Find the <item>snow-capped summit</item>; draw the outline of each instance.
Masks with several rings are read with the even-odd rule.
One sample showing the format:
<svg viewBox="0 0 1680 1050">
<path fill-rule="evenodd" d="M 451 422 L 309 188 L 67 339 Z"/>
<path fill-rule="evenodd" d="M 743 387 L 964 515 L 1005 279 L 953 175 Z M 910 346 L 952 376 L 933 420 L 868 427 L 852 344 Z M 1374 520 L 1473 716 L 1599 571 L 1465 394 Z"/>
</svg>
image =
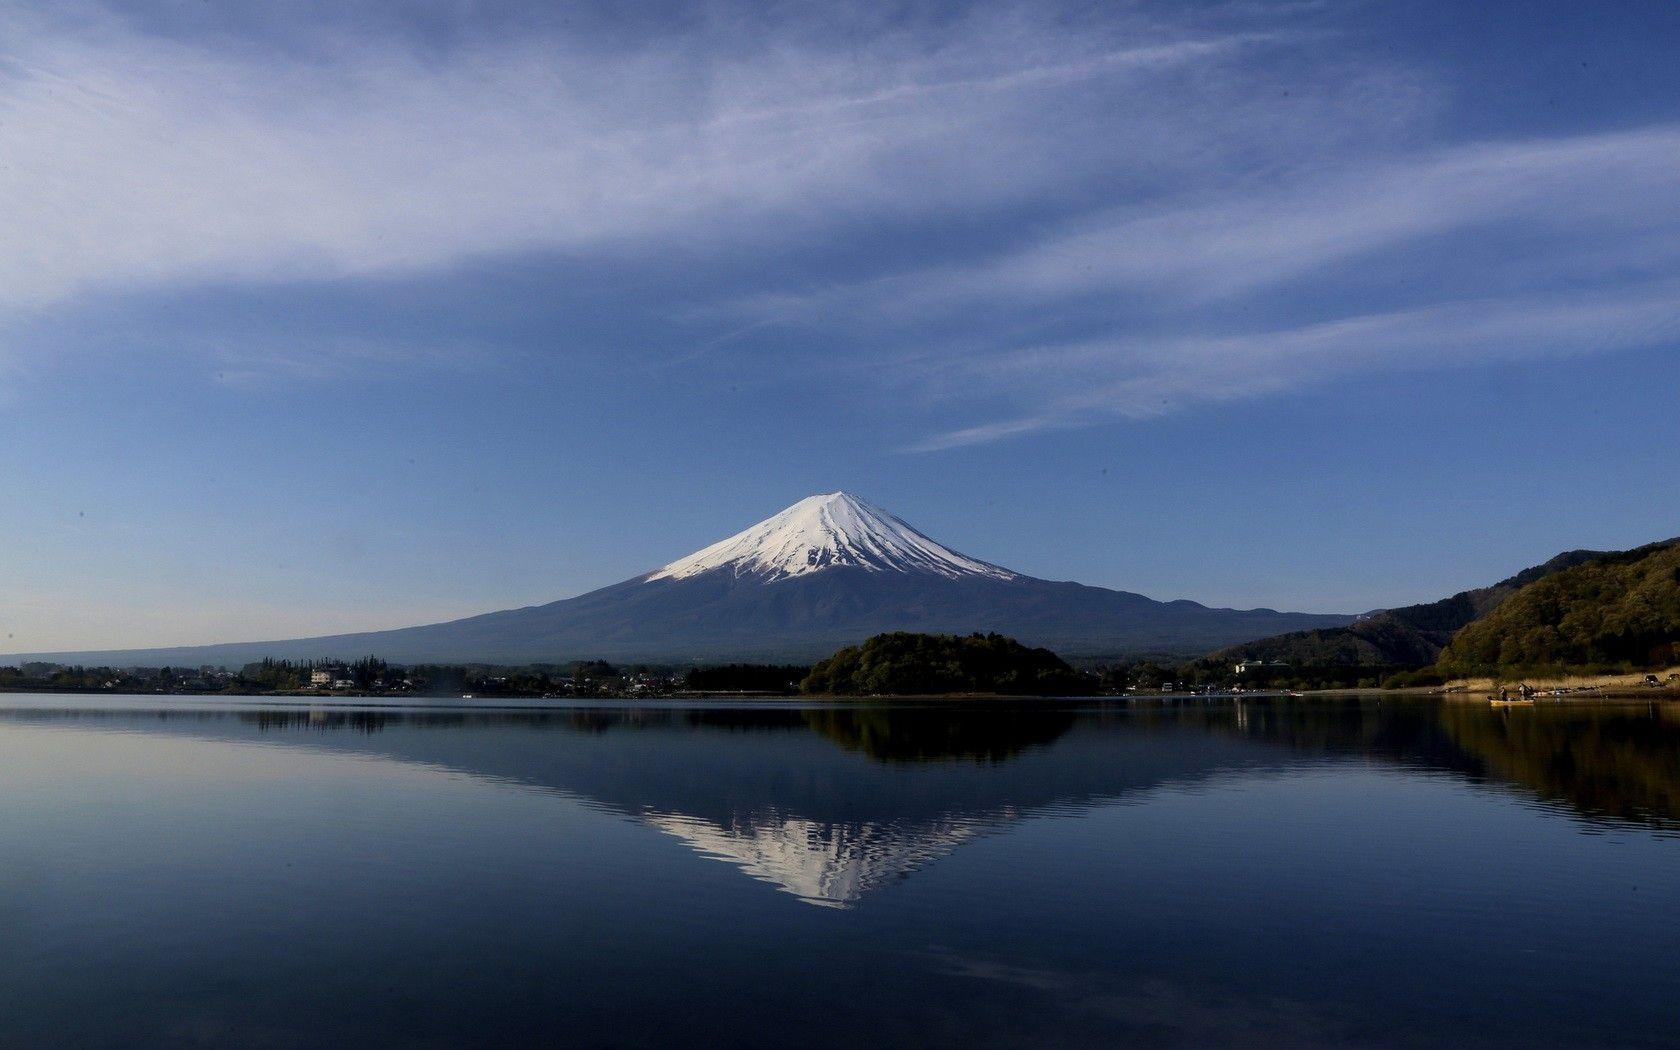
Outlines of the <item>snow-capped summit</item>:
<svg viewBox="0 0 1680 1050">
<path fill-rule="evenodd" d="M 1019 574 L 959 553 L 941 545 L 894 516 L 846 492 L 811 496 L 735 535 L 652 572 L 645 580 L 681 579 L 728 568 L 736 577 L 753 576 L 771 581 L 810 574 L 837 567 L 852 566 L 873 572 L 923 573 L 945 577 L 980 576 L 1001 580 L 1015 580 Z"/>
<path fill-rule="evenodd" d="M 1285 632 L 1344 626 L 1351 617 L 1208 608 L 1189 601 L 1162 603 L 1134 593 L 1039 579 L 968 557 L 932 540 L 899 519 L 849 494 L 838 492 L 806 499 L 744 531 L 654 571 L 556 602 L 390 631 L 273 641 L 109 653 L 31 654 L 27 658 L 80 664 L 153 665 L 242 664 L 268 657 L 302 660 L 347 653 L 370 653 L 396 663 L 560 663 L 580 658 L 653 663 L 812 662 L 885 631 L 963 634 L 992 631 L 1067 654 L 1112 656 L 1134 652 L 1206 652 Z"/>
</svg>

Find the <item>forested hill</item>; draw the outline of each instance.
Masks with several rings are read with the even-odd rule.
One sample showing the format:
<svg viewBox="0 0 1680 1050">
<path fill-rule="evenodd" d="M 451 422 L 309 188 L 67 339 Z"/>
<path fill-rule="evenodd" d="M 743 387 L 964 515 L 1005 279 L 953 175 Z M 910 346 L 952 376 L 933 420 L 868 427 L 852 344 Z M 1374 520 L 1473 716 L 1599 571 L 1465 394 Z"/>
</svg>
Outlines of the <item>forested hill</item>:
<svg viewBox="0 0 1680 1050">
<path fill-rule="evenodd" d="M 884 695 L 923 695 L 969 693 L 1063 696 L 1093 693 L 1096 680 L 1080 674 L 1048 649 L 1030 648 L 998 634 L 949 635 L 895 632 L 874 636 L 858 646 L 846 647 L 814 666 L 800 688 L 808 694 L 851 696 Z"/>
<path fill-rule="evenodd" d="M 1664 667 L 1680 661 L 1680 540 L 1671 540 L 1630 551 L 1605 555 L 1537 580 L 1458 633 L 1440 656 L 1439 667 L 1447 673 L 1466 674 L 1512 669 L 1580 668 L 1601 665 Z"/>
<path fill-rule="evenodd" d="M 1216 660 L 1257 660 L 1294 666 L 1349 666 L 1382 667 L 1421 666 L 1434 663 L 1454 636 L 1465 627 L 1491 613 L 1526 586 L 1564 570 L 1607 556 L 1605 551 L 1576 550 L 1567 552 L 1488 587 L 1466 590 L 1439 601 L 1377 612 L 1344 627 L 1286 633 L 1223 649 L 1209 657 Z"/>
</svg>

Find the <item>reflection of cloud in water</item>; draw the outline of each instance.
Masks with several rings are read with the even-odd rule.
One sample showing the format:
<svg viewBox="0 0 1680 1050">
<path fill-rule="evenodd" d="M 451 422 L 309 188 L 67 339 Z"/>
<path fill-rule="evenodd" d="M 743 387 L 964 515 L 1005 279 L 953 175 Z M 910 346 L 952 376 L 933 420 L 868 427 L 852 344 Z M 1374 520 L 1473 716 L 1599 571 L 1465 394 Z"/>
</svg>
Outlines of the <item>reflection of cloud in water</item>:
<svg viewBox="0 0 1680 1050">
<path fill-rule="evenodd" d="M 910 825 L 895 822 L 840 824 L 769 812 L 739 816 L 727 826 L 679 813 L 646 813 L 639 819 L 680 839 L 704 856 L 730 863 L 752 876 L 814 905 L 843 908 L 852 906 L 867 892 L 903 878 L 973 838 L 1018 818 L 1013 811 L 1003 811 L 983 817 L 950 815 L 942 819 Z"/>
</svg>

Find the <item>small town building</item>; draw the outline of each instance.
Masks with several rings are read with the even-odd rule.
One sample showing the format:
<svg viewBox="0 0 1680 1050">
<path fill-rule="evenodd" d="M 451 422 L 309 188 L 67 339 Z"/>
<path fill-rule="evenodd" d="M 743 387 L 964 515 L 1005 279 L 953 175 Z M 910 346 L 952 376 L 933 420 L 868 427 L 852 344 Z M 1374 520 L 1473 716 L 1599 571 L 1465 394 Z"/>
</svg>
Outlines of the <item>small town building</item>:
<svg viewBox="0 0 1680 1050">
<path fill-rule="evenodd" d="M 346 689 L 354 687 L 356 683 L 348 667 L 342 666 L 325 666 L 312 669 L 310 673 L 310 686 L 314 688 Z"/>
</svg>

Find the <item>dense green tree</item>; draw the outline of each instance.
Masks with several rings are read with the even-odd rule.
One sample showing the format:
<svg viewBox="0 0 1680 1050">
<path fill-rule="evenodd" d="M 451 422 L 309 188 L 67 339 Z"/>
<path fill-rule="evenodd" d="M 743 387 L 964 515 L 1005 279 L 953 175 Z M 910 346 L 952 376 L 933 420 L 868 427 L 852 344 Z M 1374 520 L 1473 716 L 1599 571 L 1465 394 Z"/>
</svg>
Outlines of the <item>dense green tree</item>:
<svg viewBox="0 0 1680 1050">
<path fill-rule="evenodd" d="M 1606 555 L 1605 551 L 1578 550 L 1566 552 L 1489 587 L 1468 590 L 1434 602 L 1379 611 L 1344 627 L 1293 632 L 1235 645 L 1210 655 L 1226 662 L 1258 660 L 1308 669 L 1307 680 L 1350 685 L 1358 678 L 1379 677 L 1404 669 L 1415 669 L 1431 665 L 1459 630 L 1493 611 L 1528 584 Z M 1331 667 L 1366 667 L 1365 672 L 1349 676 L 1330 672 Z"/>
<path fill-rule="evenodd" d="M 958 636 L 897 632 L 874 636 L 859 646 L 847 647 L 814 666 L 800 687 L 805 693 L 833 695 L 924 695 L 962 693 L 991 693 L 1011 695 L 1087 695 L 1097 691 L 1097 676 L 1078 672 L 1047 649 L 1025 647 L 1015 640 L 996 634 Z"/>
<path fill-rule="evenodd" d="M 1674 661 L 1680 637 L 1680 542 L 1670 542 L 1599 558 L 1529 584 L 1493 612 L 1458 633 L 1443 653 L 1438 664 L 1443 671 L 1460 674 L 1521 670 L 1663 667 Z"/>
</svg>

